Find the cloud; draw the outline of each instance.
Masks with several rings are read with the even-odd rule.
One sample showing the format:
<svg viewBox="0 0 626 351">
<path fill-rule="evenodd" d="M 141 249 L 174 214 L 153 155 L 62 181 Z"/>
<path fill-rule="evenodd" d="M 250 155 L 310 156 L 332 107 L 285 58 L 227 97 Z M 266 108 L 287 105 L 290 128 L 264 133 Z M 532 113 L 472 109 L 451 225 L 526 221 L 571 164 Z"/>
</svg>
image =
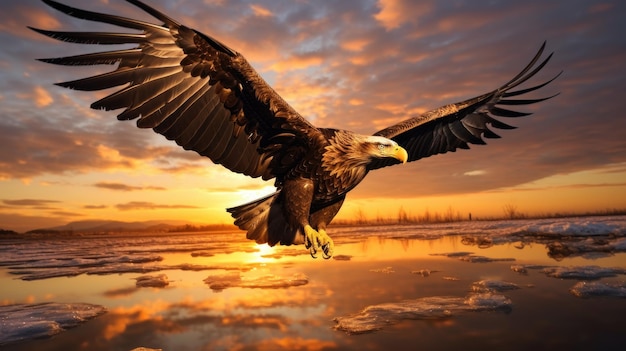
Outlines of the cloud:
<svg viewBox="0 0 626 351">
<path fill-rule="evenodd" d="M 109 207 L 105 205 L 104 205 L 86 205 L 82 207 L 85 209 L 89 209 L 94 210 L 105 209 Z"/>
<path fill-rule="evenodd" d="M 54 102 L 54 100 L 50 94 L 47 90 L 40 86 L 35 86 L 32 92 L 21 94 L 17 94 L 18 98 L 31 100 L 34 101 L 35 105 L 40 108 L 44 108 L 44 107 L 48 106 Z"/>
<path fill-rule="evenodd" d="M 81 213 L 80 213 L 65 211 L 54 211 L 50 213 L 51 215 L 60 217 L 64 218 L 69 217 L 80 217 L 85 215 Z"/>
<path fill-rule="evenodd" d="M 99 182 L 92 185 L 97 188 L 101 188 L 110 190 L 123 191 L 129 192 L 130 191 L 151 190 L 155 190 L 160 191 L 167 190 L 163 187 L 153 186 L 139 187 L 141 186 L 132 186 L 125 184 L 121 183 Z"/>
<path fill-rule="evenodd" d="M 274 3 L 268 0 L 227 2 L 215 1 L 173 3 L 162 0 L 155 0 L 153 5 L 179 21 L 216 38 L 245 55 L 255 68 L 292 106 L 316 126 L 349 129 L 365 135 L 440 105 L 456 102 L 491 91 L 515 75 L 524 66 L 545 39 L 556 54 L 540 75 L 522 89 L 566 71 L 557 81 L 531 96 L 540 97 L 562 92 L 557 98 L 527 108 L 533 116 L 503 120 L 520 128 L 512 131 L 496 131 L 503 139 L 488 141 L 488 145 L 436 156 L 409 164 L 372 172 L 350 197 L 407 197 L 474 192 L 505 188 L 552 176 L 626 162 L 626 120 L 623 116 L 623 102 L 618 96 L 626 77 L 622 62 L 626 61 L 625 5 L 618 2 L 600 3 L 532 0 L 521 2 L 449 2 L 400 0 Z M 89 110 L 89 105 L 105 93 L 78 92 L 57 87 L 51 84 L 109 71 L 112 67 L 57 67 L 38 62 L 33 58 L 64 56 L 92 51 L 96 48 L 53 41 L 26 29 L 25 24 L 52 29 L 94 30 L 92 22 L 71 19 L 36 2 L 9 0 L 0 3 L 0 88 L 2 92 L 0 110 L 0 180 L 15 179 L 45 181 L 52 177 L 68 184 L 76 174 L 88 174 L 97 188 L 121 191 L 161 190 L 142 185 L 109 183 L 111 171 L 137 174 L 204 175 L 220 167 L 193 152 L 185 151 L 151 131 L 137 129 L 132 122 L 118 122 L 115 112 Z M 77 7 L 153 20 L 125 2 L 93 2 L 68 1 Z M 478 169 L 486 173 L 469 177 Z"/>
<path fill-rule="evenodd" d="M 433 8 L 433 4 L 425 1 L 418 2 L 406 0 L 379 0 L 378 5 L 381 11 L 373 17 L 378 21 L 388 30 L 392 30 L 408 22 L 418 21 L 421 16 L 426 16 Z"/>
<path fill-rule="evenodd" d="M 196 209 L 200 207 L 185 205 L 181 205 L 157 204 L 150 202 L 136 201 L 120 204 L 115 205 L 116 208 L 121 211 L 142 210 L 149 210 L 170 209 Z"/>
<path fill-rule="evenodd" d="M 255 16 L 262 17 L 269 17 L 274 16 L 272 12 L 266 8 L 260 5 L 256 4 L 250 4 L 250 7 L 253 12 Z"/>
<path fill-rule="evenodd" d="M 463 175 L 468 176 L 479 176 L 484 175 L 488 172 L 485 170 L 471 170 L 473 171 L 468 171 L 463 173 Z"/>
<path fill-rule="evenodd" d="M 10 206 L 17 206 L 34 207 L 38 207 L 47 206 L 51 204 L 57 204 L 61 202 L 59 201 L 54 200 L 34 199 L 18 199 L 14 200 L 2 200 L 3 203 Z"/>
</svg>

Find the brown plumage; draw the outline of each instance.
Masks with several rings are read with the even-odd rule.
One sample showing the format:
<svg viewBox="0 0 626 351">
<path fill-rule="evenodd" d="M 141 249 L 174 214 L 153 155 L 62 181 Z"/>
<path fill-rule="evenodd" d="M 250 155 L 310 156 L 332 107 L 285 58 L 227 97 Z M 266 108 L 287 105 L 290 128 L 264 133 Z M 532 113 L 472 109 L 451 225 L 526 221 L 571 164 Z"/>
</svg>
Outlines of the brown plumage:
<svg viewBox="0 0 626 351">
<path fill-rule="evenodd" d="M 247 232 L 247 237 L 259 243 L 291 245 L 303 242 L 314 256 L 321 249 L 325 258 L 332 256 L 333 243 L 326 233 L 326 227 L 338 212 L 346 196 L 371 170 L 468 147 L 468 144 L 484 144 L 483 138 L 500 137 L 488 128 L 509 129 L 515 128 L 498 120 L 492 116 L 517 117 L 528 115 L 500 107 L 530 104 L 551 98 L 521 100 L 509 98 L 539 89 L 558 77 L 533 87 L 515 91 L 511 90 L 535 75 L 550 60 L 551 54 L 537 65 L 544 49 L 545 43 L 527 67 L 509 82 L 497 89 L 472 99 L 438 108 L 380 131 L 371 136 L 358 135 L 349 131 L 317 128 L 302 117 L 265 82 L 242 55 L 211 37 L 189 28 L 137 0 L 128 0 L 162 22 L 158 24 L 77 9 L 49 0 L 43 0 L 47 5 L 76 18 L 110 24 L 141 31 L 133 34 L 93 32 L 62 32 L 30 28 L 40 33 L 59 40 L 87 44 L 135 44 L 136 48 L 41 60 L 45 62 L 62 65 L 85 65 L 118 64 L 115 70 L 100 75 L 57 84 L 72 89 L 91 91 L 123 86 L 119 90 L 93 103 L 91 108 L 109 110 L 124 109 L 117 117 L 121 120 L 137 119 L 137 127 L 150 128 L 188 150 L 192 150 L 233 171 L 266 180 L 275 179 L 276 192 L 264 198 L 228 210 L 235 219 L 235 224 Z"/>
</svg>

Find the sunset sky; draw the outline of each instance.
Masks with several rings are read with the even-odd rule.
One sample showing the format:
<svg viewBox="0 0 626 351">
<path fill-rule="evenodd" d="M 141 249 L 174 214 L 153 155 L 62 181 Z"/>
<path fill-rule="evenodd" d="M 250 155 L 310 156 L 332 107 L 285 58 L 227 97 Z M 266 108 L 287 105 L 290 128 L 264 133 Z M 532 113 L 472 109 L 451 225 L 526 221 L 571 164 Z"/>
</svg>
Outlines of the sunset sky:
<svg viewBox="0 0 626 351">
<path fill-rule="evenodd" d="M 503 206 L 511 205 L 528 214 L 626 209 L 626 64 L 626 3 L 622 1 L 487 1 L 337 0 L 333 1 L 217 0 L 145 1 L 181 23 L 215 37 L 243 54 L 261 74 L 295 109 L 317 126 L 348 129 L 368 134 L 430 109 L 488 92 L 513 77 L 533 56 L 544 40 L 556 56 L 530 84 L 543 82 L 563 70 L 563 76 L 531 97 L 542 97 L 562 93 L 554 99 L 522 109 L 535 114 L 527 118 L 501 119 L 520 128 L 497 133 L 503 137 L 479 146 L 373 172 L 349 196 L 338 218 L 349 219 L 361 210 L 370 216 L 395 217 L 400 207 L 414 215 L 452 210 L 466 216 L 503 216 Z M 0 8 L 0 228 L 22 231 L 91 219 L 108 219 L 124 221 L 177 220 L 199 223 L 232 223 L 224 208 L 247 202 L 273 191 L 273 183 L 238 175 L 192 152 L 185 151 L 150 130 L 140 130 L 131 122 L 118 122 L 115 117 L 120 111 L 103 112 L 89 109 L 89 105 L 105 93 L 75 92 L 52 84 L 110 70 L 109 66 L 87 68 L 54 66 L 34 60 L 111 49 L 58 42 L 26 29 L 27 25 L 44 29 L 89 31 L 116 28 L 68 17 L 35 0 L 2 0 Z M 69 5 L 146 20 L 154 20 L 123 0 L 90 1 L 66 0 Z"/>
</svg>

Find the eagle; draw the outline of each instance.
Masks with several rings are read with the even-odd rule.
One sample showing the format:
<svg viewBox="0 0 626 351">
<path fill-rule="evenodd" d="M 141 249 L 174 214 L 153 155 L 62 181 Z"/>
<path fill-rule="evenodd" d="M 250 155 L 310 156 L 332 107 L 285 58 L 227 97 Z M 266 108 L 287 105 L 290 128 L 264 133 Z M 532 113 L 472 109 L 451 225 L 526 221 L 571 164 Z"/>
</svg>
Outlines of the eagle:
<svg viewBox="0 0 626 351">
<path fill-rule="evenodd" d="M 243 55 L 214 38 L 186 26 L 138 0 L 127 0 L 162 23 L 155 23 L 74 8 L 51 0 L 42 0 L 45 4 L 75 18 L 103 23 L 134 30 L 129 33 L 109 32 L 71 32 L 29 28 L 48 37 L 68 42 L 86 44 L 133 44 L 128 48 L 57 58 L 39 59 L 43 62 L 60 65 L 117 65 L 114 71 L 56 84 L 62 87 L 84 91 L 118 88 L 113 93 L 91 104 L 91 109 L 124 110 L 116 116 L 120 120 L 135 120 L 138 128 L 150 128 L 187 150 L 192 150 L 234 172 L 275 182 L 276 192 L 252 202 L 227 209 L 234 219 L 234 224 L 247 233 L 247 238 L 270 246 L 304 244 L 314 258 L 321 252 L 324 259 L 333 256 L 334 243 L 327 233 L 327 227 L 341 208 L 347 193 L 360 183 L 370 171 L 460 149 L 468 149 L 470 144 L 485 144 L 484 138 L 500 138 L 490 127 L 501 130 L 516 128 L 494 117 L 523 117 L 531 114 L 513 110 L 515 106 L 532 104 L 552 98 L 558 94 L 536 99 L 514 98 L 542 88 L 562 74 L 530 88 L 516 88 L 540 71 L 552 57 L 552 53 L 542 60 L 546 41 L 523 71 L 499 88 L 467 100 L 443 106 L 403 121 L 370 135 L 362 135 L 346 130 L 316 127 L 304 118 L 273 89 L 246 60 Z"/>
</svg>

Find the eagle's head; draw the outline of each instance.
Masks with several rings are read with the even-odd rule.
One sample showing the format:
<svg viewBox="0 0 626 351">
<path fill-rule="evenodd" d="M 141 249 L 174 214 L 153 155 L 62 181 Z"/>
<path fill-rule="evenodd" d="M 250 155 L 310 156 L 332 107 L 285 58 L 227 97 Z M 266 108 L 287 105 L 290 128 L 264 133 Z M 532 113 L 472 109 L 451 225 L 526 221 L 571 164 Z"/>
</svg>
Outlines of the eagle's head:
<svg viewBox="0 0 626 351">
<path fill-rule="evenodd" d="M 395 141 L 379 136 L 367 136 L 361 144 L 364 151 L 371 159 L 389 158 L 393 158 L 403 163 L 406 163 L 408 159 L 408 154 L 406 150 L 400 146 Z"/>
<path fill-rule="evenodd" d="M 379 136 L 367 136 L 341 130 L 337 130 L 328 140 L 328 145 L 326 146 L 322 161 L 322 165 L 331 175 L 342 174 L 360 174 L 359 180 L 367 174 L 366 168 L 372 163 L 382 159 L 394 159 L 404 163 L 408 161 L 408 154 L 406 150 L 400 146 L 395 141 Z"/>
</svg>

